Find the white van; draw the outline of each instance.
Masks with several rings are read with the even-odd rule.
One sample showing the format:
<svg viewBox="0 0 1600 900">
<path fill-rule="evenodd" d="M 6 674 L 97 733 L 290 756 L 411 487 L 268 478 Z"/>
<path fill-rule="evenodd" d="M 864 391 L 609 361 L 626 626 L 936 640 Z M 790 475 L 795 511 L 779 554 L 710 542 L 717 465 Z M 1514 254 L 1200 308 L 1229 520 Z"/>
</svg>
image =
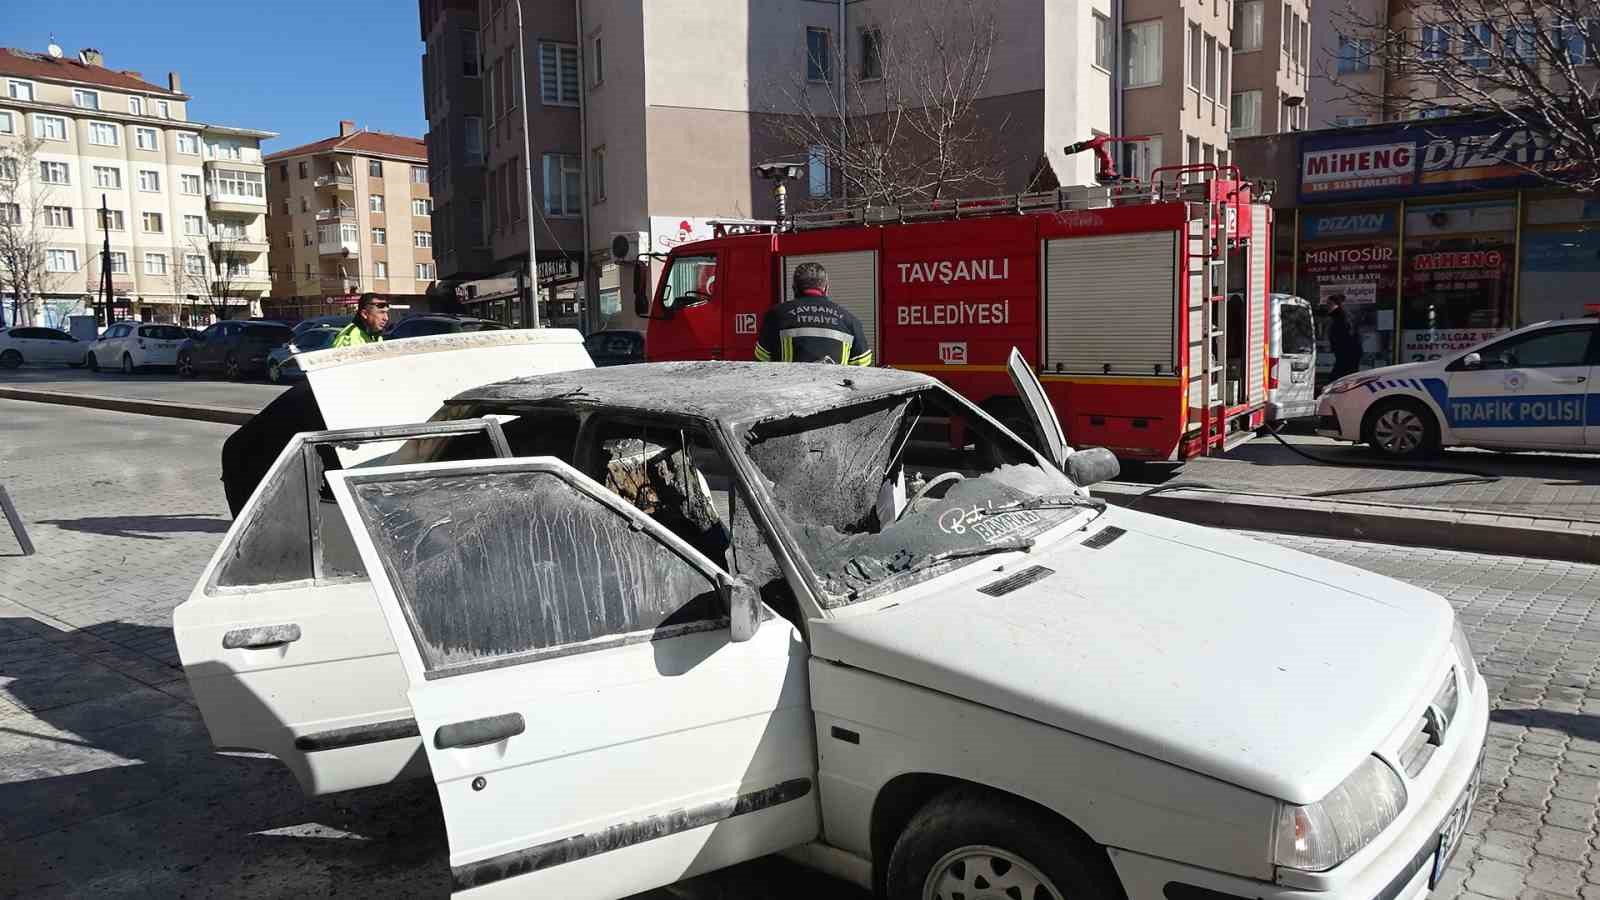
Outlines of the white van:
<svg viewBox="0 0 1600 900">
<path fill-rule="evenodd" d="M 1312 305 L 1301 297 L 1273 292 L 1270 296 L 1271 322 L 1268 351 L 1269 357 L 1266 419 L 1268 423 L 1307 418 L 1315 415 L 1316 340 Z"/>
</svg>

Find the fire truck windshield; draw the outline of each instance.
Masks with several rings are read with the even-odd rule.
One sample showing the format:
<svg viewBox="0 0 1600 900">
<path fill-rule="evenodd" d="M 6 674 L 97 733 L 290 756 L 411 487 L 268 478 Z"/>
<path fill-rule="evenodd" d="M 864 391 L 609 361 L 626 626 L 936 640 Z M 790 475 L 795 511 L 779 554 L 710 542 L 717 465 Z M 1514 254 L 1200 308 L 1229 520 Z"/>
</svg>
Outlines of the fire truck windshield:
<svg viewBox="0 0 1600 900">
<path fill-rule="evenodd" d="M 1097 514 L 1100 503 L 1078 494 L 1071 481 L 1010 436 L 980 420 L 942 389 L 928 389 L 914 394 L 837 409 L 818 415 L 774 421 L 753 427 L 746 436 L 746 452 L 764 477 L 769 493 L 821 587 L 825 606 L 846 605 L 967 565 L 990 553 L 1030 548 L 1040 534 L 1074 517 Z M 964 446 L 952 448 L 946 437 L 946 422 L 960 421 Z"/>
<path fill-rule="evenodd" d="M 710 301 L 714 295 L 717 270 L 716 256 L 686 256 L 673 258 L 661 294 L 663 308 L 673 309 Z"/>
</svg>

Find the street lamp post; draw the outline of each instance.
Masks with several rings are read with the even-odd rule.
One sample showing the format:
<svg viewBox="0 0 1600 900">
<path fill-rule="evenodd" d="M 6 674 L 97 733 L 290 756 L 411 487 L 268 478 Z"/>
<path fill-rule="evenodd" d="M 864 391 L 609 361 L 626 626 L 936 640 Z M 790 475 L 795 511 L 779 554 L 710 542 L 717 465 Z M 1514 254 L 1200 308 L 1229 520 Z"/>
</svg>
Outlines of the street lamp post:
<svg viewBox="0 0 1600 900">
<path fill-rule="evenodd" d="M 527 321 L 535 328 L 540 327 L 535 227 L 536 210 L 532 182 L 531 130 L 528 110 L 531 102 L 526 87 L 526 61 L 522 0 L 515 1 L 517 27 L 518 75 L 522 100 L 521 107 L 524 152 L 523 156 L 525 195 L 527 210 L 526 221 L 528 252 L 528 270 L 530 305 L 531 309 Z"/>
<path fill-rule="evenodd" d="M 775 182 L 774 192 L 778 207 L 778 217 L 781 224 L 788 216 L 786 200 L 787 196 L 786 181 L 801 178 L 805 168 L 800 164 L 788 162 L 766 162 L 755 166 L 754 171 L 763 179 Z"/>
</svg>

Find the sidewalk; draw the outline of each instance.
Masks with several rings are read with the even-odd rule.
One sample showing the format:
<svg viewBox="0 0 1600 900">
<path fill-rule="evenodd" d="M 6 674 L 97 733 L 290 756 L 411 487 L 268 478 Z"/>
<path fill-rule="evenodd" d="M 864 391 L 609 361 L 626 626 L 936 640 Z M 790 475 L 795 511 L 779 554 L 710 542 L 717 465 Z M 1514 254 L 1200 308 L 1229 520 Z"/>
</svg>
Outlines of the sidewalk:
<svg viewBox="0 0 1600 900">
<path fill-rule="evenodd" d="M 0 371 L 0 398 L 59 404 L 240 425 L 280 394 L 286 387 L 262 383 L 214 381 L 182 378 L 172 373 L 124 375 L 117 373 L 94 374 L 83 370 L 42 368 Z"/>
</svg>

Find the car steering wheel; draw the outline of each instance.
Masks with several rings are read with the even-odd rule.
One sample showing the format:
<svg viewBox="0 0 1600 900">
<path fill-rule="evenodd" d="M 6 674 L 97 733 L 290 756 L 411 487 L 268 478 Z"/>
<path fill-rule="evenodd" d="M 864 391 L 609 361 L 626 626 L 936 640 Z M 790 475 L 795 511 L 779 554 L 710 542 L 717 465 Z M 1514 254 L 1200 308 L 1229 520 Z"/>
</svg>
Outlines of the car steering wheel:
<svg viewBox="0 0 1600 900">
<path fill-rule="evenodd" d="M 914 508 L 916 504 L 937 487 L 944 485 L 952 485 L 956 482 L 964 480 L 965 476 L 958 472 L 950 471 L 936 476 L 925 484 L 909 498 L 905 506 L 896 518 L 896 522 Z"/>
</svg>

